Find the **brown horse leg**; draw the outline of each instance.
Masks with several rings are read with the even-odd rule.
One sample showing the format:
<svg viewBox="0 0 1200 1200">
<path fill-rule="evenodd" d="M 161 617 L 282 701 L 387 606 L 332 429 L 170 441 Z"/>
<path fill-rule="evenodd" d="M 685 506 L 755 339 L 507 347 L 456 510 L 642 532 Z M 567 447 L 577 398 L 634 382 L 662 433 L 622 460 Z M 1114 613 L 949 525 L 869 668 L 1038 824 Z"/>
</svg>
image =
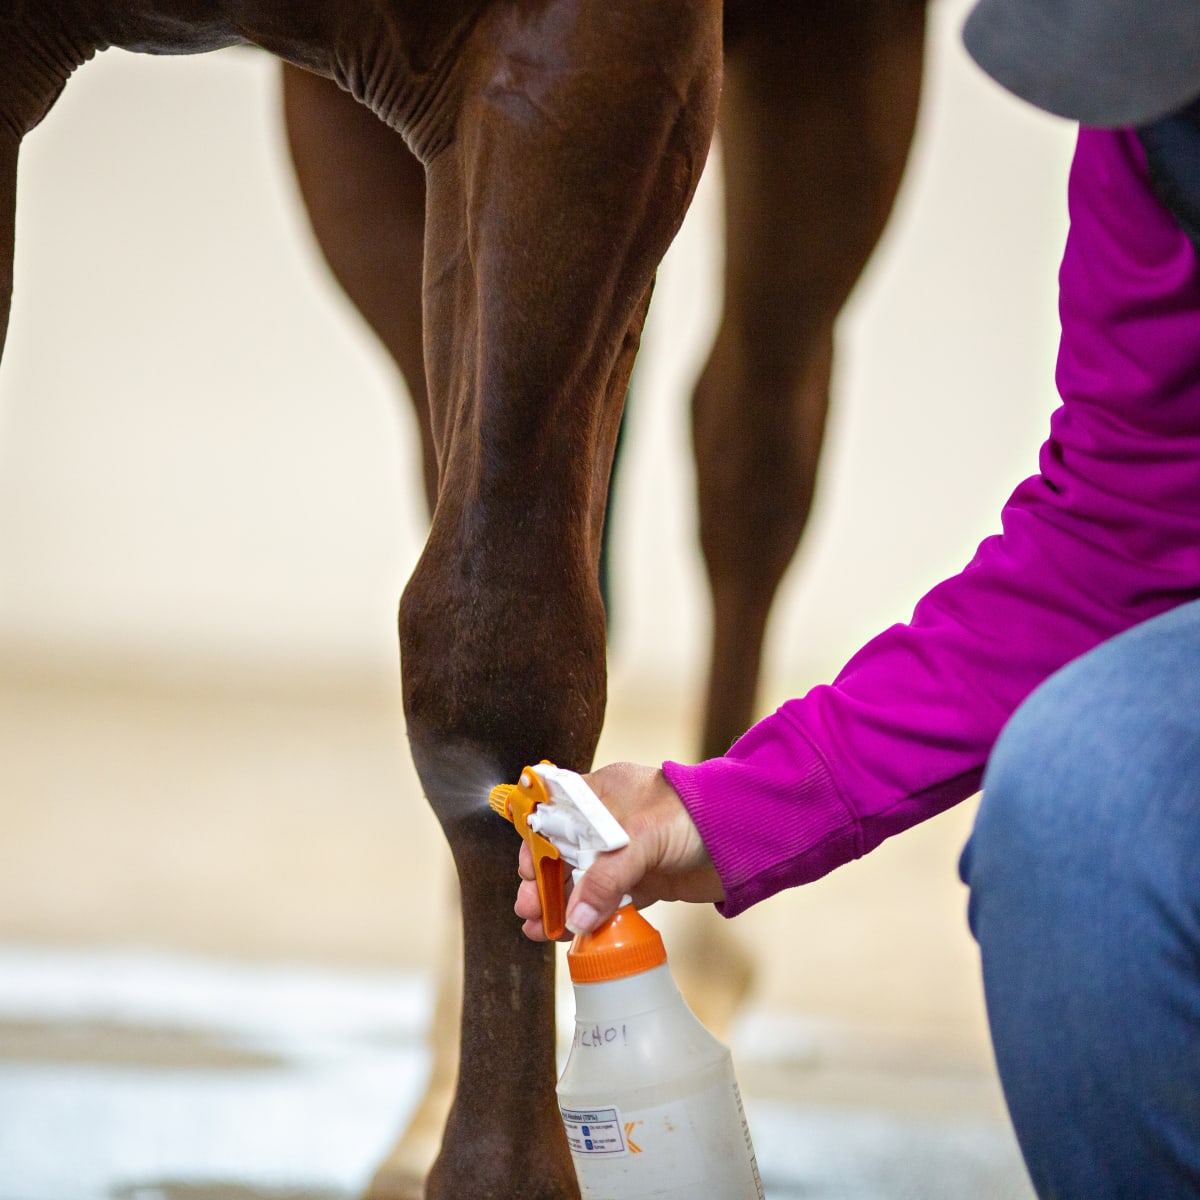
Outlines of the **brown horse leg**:
<svg viewBox="0 0 1200 1200">
<path fill-rule="evenodd" d="M 719 6 L 694 0 L 550 0 L 535 7 L 499 5 L 482 16 L 460 53 L 464 91 L 452 142 L 430 162 L 425 299 L 429 377 L 440 470 L 439 496 L 428 544 L 403 597 L 400 622 L 405 707 L 415 764 L 452 848 L 461 886 L 464 929 L 464 1001 L 459 1082 L 441 1153 L 426 1185 L 429 1199 L 563 1200 L 578 1193 L 554 1099 L 553 948 L 524 940 L 512 913 L 515 840 L 486 805 L 488 788 L 543 755 L 575 769 L 588 765 L 602 724 L 605 689 L 604 617 L 596 582 L 601 524 L 620 409 L 654 271 L 690 200 L 711 138 L 720 68 Z"/>
<path fill-rule="evenodd" d="M 916 117 L 924 44 L 924 0 L 885 0 L 847 5 L 840 0 L 759 5 L 727 30 L 726 77 L 719 124 L 724 169 L 727 247 L 723 321 L 694 396 L 694 433 L 702 543 L 713 599 L 712 655 L 702 747 L 705 758 L 721 754 L 753 722 L 764 632 L 775 593 L 799 543 L 811 504 L 828 400 L 835 319 L 883 230 L 902 174 Z M 730 1020 L 751 984 L 752 963 L 727 924 L 710 912 L 689 906 L 672 932 L 677 977 L 692 1007 L 716 1028 Z"/>
<path fill-rule="evenodd" d="M 727 35 L 726 80 L 719 125 L 725 176 L 727 254 L 722 324 L 694 397 L 694 445 L 698 474 L 701 540 L 713 596 L 714 634 L 702 752 L 707 757 L 721 754 L 753 721 L 764 631 L 776 589 L 797 548 L 812 499 L 827 407 L 835 320 L 885 226 L 902 175 L 915 123 L 924 48 L 924 0 L 876 0 L 848 5 L 841 0 L 817 0 L 803 5 L 780 3 L 755 6 L 743 28 L 731 27 Z"/>
<path fill-rule="evenodd" d="M 425 215 L 425 171 L 399 135 L 332 81 L 285 63 L 282 67 L 284 113 L 292 162 L 316 240 L 334 276 L 396 363 L 405 382 L 420 429 L 425 486 L 430 512 L 435 501 L 437 481 L 423 354 L 421 294 Z"/>
</svg>

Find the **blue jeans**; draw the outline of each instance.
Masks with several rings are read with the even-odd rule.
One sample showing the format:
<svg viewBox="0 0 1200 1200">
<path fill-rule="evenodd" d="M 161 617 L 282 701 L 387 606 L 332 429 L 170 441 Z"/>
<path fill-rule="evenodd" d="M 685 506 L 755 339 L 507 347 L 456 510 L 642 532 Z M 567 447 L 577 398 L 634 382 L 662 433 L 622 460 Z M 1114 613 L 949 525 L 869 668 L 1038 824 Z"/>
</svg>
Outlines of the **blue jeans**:
<svg viewBox="0 0 1200 1200">
<path fill-rule="evenodd" d="M 970 890 L 970 924 L 981 950 L 988 1015 L 1001 1082 L 1025 1162 L 1041 1200 L 1163 1200 L 1200 1196 L 1200 602 L 1191 602 L 1122 634 L 1056 673 L 1017 710 L 998 741 L 985 774 L 980 811 L 959 868 Z"/>
</svg>

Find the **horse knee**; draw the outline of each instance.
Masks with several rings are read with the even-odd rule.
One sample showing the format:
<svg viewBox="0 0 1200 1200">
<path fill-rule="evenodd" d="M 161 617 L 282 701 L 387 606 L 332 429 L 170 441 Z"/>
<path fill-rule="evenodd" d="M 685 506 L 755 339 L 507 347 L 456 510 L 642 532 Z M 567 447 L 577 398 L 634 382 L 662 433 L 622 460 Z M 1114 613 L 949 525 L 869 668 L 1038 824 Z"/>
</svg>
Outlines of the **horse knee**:
<svg viewBox="0 0 1200 1200">
<path fill-rule="evenodd" d="M 606 683 L 603 609 L 592 563 L 583 561 L 568 571 L 565 550 L 557 563 L 496 537 L 493 550 L 486 543 L 456 546 L 452 552 L 442 545 L 435 533 L 402 596 L 399 624 L 404 708 L 414 759 L 430 800 L 442 818 L 487 802 L 487 790 L 497 782 L 515 778 L 525 764 L 546 757 L 573 769 L 587 769 L 603 719 Z"/>
</svg>

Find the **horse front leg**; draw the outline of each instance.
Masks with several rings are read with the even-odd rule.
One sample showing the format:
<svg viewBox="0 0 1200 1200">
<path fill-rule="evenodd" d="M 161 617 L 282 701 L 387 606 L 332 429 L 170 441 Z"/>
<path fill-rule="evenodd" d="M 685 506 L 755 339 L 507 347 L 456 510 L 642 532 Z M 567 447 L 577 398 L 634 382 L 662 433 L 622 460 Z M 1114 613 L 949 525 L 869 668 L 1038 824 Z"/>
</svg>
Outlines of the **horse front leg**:
<svg viewBox="0 0 1200 1200">
<path fill-rule="evenodd" d="M 463 96 L 452 143 L 429 164 L 425 290 L 426 354 L 440 472 L 439 494 L 428 544 L 403 597 L 400 624 L 405 710 L 416 769 L 451 846 L 461 885 L 464 932 L 464 994 L 459 1082 L 442 1149 L 426 1186 L 429 1200 L 466 1196 L 510 1200 L 567 1200 L 578 1193 L 554 1098 L 553 949 L 525 941 L 513 914 L 515 842 L 487 806 L 488 789 L 543 756 L 578 769 L 588 766 L 601 728 L 606 688 L 604 620 L 596 573 L 608 478 L 620 410 L 655 270 L 692 196 L 711 138 L 720 68 L 720 5 L 678 0 L 651 6 L 605 0 L 550 0 L 532 16 L 526 6 L 496 5 L 482 18 L 462 50 Z"/>
</svg>

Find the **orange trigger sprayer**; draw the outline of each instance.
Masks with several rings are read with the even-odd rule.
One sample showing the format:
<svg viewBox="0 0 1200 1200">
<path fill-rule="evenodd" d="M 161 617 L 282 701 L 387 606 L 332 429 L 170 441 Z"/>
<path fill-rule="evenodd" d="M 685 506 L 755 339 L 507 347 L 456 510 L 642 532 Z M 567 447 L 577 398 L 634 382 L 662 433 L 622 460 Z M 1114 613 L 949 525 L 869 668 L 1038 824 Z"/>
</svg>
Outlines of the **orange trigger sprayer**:
<svg viewBox="0 0 1200 1200">
<path fill-rule="evenodd" d="M 572 1048 L 557 1087 L 560 1111 L 583 1200 L 695 1200 L 763 1200 L 764 1194 L 729 1049 L 712 1036 L 689 1010 L 672 978 L 662 938 L 625 896 L 617 913 L 593 932 L 576 936 L 567 955 L 576 1001 L 576 1025 Z M 565 867 L 570 864 L 576 884 L 598 854 L 628 845 L 629 837 L 581 776 L 545 762 L 525 768 L 517 785 L 500 785 L 490 792 L 491 808 L 514 824 L 531 849 L 546 935 L 558 939 L 565 930 Z"/>
<path fill-rule="evenodd" d="M 580 775 L 544 761 L 535 767 L 526 767 L 516 785 L 499 785 L 491 790 L 489 801 L 492 809 L 512 823 L 531 850 L 546 936 L 554 941 L 565 934 L 565 865 L 570 863 L 576 883 L 600 852 L 619 849 L 628 844 L 628 836 Z M 621 904 L 629 904 L 629 897 L 624 897 Z"/>
</svg>

